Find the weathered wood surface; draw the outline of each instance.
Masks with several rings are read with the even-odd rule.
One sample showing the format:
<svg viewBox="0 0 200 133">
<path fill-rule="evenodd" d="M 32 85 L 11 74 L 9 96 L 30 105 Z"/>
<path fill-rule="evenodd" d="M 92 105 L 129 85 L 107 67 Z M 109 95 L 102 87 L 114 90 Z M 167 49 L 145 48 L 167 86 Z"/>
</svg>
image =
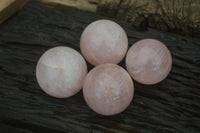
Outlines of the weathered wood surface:
<svg viewBox="0 0 200 133">
<path fill-rule="evenodd" d="M 2 23 L 11 16 L 18 10 L 22 7 L 23 7 L 23 5 L 29 0 L 1 0 L 0 3 L 0 24 Z"/>
<path fill-rule="evenodd" d="M 143 29 L 149 27 L 157 29 L 164 31 L 169 31 L 184 34 L 189 34 L 200 38 L 200 0 L 36 0 L 48 6 L 56 8 L 63 7 L 68 7 L 78 9 L 83 11 L 87 11 L 107 16 L 128 22 L 134 25 L 135 27 Z"/>
<path fill-rule="evenodd" d="M 143 28 L 150 27 L 158 29 L 164 31 L 172 31 L 178 33 L 184 34 L 188 34 L 200 37 L 200 1 L 198 0 L 100 0 L 98 6 L 97 10 L 98 14 L 100 14 L 108 16 L 113 16 L 118 19 L 121 20 L 132 23 L 133 25 L 137 27 L 141 27 L 142 26 Z"/>
<path fill-rule="evenodd" d="M 91 12 L 95 13 L 97 9 L 97 7 L 99 0 L 34 0 L 37 1 L 48 7 L 53 8 L 71 8 L 80 10 L 84 11 Z"/>
<path fill-rule="evenodd" d="M 145 31 L 138 31 L 129 24 L 117 21 L 126 31 L 129 39 L 129 45 L 138 40 L 144 38 L 155 38 L 165 43 L 171 52 L 173 57 L 173 67 L 171 72 L 167 78 L 162 82 L 156 85 L 146 86 L 135 82 L 135 96 L 130 106 L 122 113 L 115 116 L 107 117 L 99 115 L 89 109 L 84 100 L 81 92 L 71 98 L 63 99 L 59 99 L 53 98 L 45 94 L 39 87 L 36 81 L 35 74 L 36 63 L 43 52 L 52 47 L 60 45 L 72 47 L 79 51 L 79 39 L 82 32 L 86 25 L 95 20 L 104 18 L 106 17 L 97 16 L 93 14 L 80 12 L 69 9 L 62 10 L 45 8 L 33 3 L 29 3 L 10 22 L 0 37 L 1 42 L 0 47 L 0 133 L 7 133 L 13 132 L 18 133 L 49 133 L 54 132 L 58 133 L 71 132 L 73 133 L 80 132 L 86 133 L 91 132 L 99 133 L 104 132 L 112 132 L 117 133 L 121 132 L 142 133 L 200 133 L 200 126 L 199 128 L 200 119 L 200 39 L 160 32 L 155 30 L 149 29 Z M 124 61 L 122 61 L 121 66 L 124 66 Z M 93 67 L 88 65 L 90 70 Z"/>
</svg>

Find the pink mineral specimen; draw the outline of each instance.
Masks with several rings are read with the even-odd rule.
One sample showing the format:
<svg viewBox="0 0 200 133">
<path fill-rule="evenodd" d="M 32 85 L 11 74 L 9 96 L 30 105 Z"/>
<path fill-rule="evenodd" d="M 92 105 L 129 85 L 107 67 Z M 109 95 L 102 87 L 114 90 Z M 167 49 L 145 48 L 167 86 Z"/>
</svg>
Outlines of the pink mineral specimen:
<svg viewBox="0 0 200 133">
<path fill-rule="evenodd" d="M 83 87 L 83 91 L 84 99 L 91 109 L 100 114 L 105 115 L 114 115 L 119 113 L 123 111 L 128 107 L 132 100 L 134 92 L 134 87 L 133 82 L 128 72 L 118 65 L 107 63 L 108 64 L 104 64 L 96 66 L 95 68 L 90 71 L 86 77 Z"/>
<path fill-rule="evenodd" d="M 60 98 L 64 98 L 72 96 L 81 90 L 85 77 L 87 73 L 87 67 L 86 63 L 84 59 L 78 52 L 71 48 L 67 47 L 59 46 L 61 47 L 56 47 L 49 50 L 44 53 L 39 60 L 37 64 L 36 71 L 36 77 L 40 87 L 48 94 L 54 97 Z"/>
<path fill-rule="evenodd" d="M 88 25 L 83 32 L 81 36 L 80 43 L 81 52 L 88 62 L 94 65 L 95 66 L 100 64 L 109 63 L 118 64 L 124 57 L 127 51 L 128 45 L 128 41 L 127 36 L 125 32 L 120 25 L 112 21 L 106 20 L 98 20 Z"/>
<path fill-rule="evenodd" d="M 155 84 L 163 80 L 169 73 L 171 69 L 172 65 L 172 57 L 167 47 L 161 42 L 157 40 L 153 39 L 144 39 L 135 43 L 128 51 L 126 58 L 126 66 L 128 71 L 133 79 L 141 83 L 146 84 Z"/>
</svg>

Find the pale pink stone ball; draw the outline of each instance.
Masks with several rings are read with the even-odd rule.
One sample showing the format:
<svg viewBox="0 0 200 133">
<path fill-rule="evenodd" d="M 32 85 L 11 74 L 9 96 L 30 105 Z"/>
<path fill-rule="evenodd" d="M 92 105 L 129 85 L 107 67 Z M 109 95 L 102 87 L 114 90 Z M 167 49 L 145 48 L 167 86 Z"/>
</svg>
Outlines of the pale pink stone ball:
<svg viewBox="0 0 200 133">
<path fill-rule="evenodd" d="M 36 71 L 36 77 L 40 87 L 44 91 L 51 96 L 58 98 L 64 98 L 72 96 L 80 91 L 82 87 L 85 77 L 87 73 L 87 67 L 86 63 L 84 59 L 78 52 L 73 49 L 68 47 L 60 46 L 61 47 L 57 47 L 50 49 L 43 54 L 39 60 L 37 64 Z"/>
<path fill-rule="evenodd" d="M 127 71 L 125 70 L 121 67 L 117 65 L 108 63 L 96 66 L 95 68 L 90 71 L 86 77 L 83 87 L 83 91 L 84 99 L 91 109 L 100 114 L 105 115 L 114 115 L 119 113 L 123 111 L 128 107 L 132 100 L 134 92 L 134 87 L 133 82 Z"/>
<path fill-rule="evenodd" d="M 141 40 L 132 45 L 130 49 L 128 51 L 126 58 L 126 66 L 128 71 L 133 79 L 141 83 L 146 84 L 155 84 L 161 81 L 166 78 L 170 71 L 172 66 L 172 57 L 167 47 L 161 42 L 157 40 L 153 39 L 144 39 L 142 40 Z"/>
<path fill-rule="evenodd" d="M 83 55 L 89 63 L 93 64 L 95 66 L 100 64 L 109 63 L 118 64 L 124 57 L 127 51 L 128 47 L 128 41 L 127 36 L 125 32 L 122 28 L 121 26 L 114 22 L 109 20 L 98 20 L 88 25 L 83 32 L 80 39 L 80 45 L 81 51 Z"/>
</svg>

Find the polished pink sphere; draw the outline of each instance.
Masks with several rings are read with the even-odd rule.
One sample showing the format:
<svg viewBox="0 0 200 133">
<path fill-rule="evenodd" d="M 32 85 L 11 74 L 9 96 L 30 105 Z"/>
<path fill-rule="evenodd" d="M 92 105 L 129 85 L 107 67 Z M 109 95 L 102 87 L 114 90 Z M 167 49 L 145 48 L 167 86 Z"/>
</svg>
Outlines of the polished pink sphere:
<svg viewBox="0 0 200 133">
<path fill-rule="evenodd" d="M 141 83 L 146 84 L 155 84 L 163 80 L 169 73 L 171 69 L 172 65 L 172 57 L 167 47 L 161 42 L 157 40 L 153 39 L 145 39 L 137 42 L 129 49 L 126 58 L 126 66 L 129 73 L 133 79 Z"/>
<path fill-rule="evenodd" d="M 122 28 L 121 26 L 114 22 L 109 20 L 99 20 L 92 23 L 86 27 L 81 36 L 80 43 L 81 52 L 88 62 L 94 65 L 95 66 L 100 64 L 109 63 L 118 64 L 124 57 L 127 51 L 128 45 L 128 41 L 127 36 L 125 32 Z"/>
<path fill-rule="evenodd" d="M 67 47 L 59 46 L 61 47 L 56 47 L 49 50 L 44 53 L 39 60 L 37 64 L 36 71 L 36 77 L 40 87 L 43 90 L 48 94 L 54 97 L 60 98 L 64 98 L 72 96 L 81 90 L 85 77 L 87 73 L 87 67 L 86 63 L 84 59 L 78 52 L 71 48 Z"/>
<path fill-rule="evenodd" d="M 119 66 L 114 64 L 106 63 L 108 64 L 103 64 L 96 67 L 90 71 L 86 77 L 83 87 L 83 91 L 84 99 L 91 109 L 100 114 L 105 115 L 114 115 L 119 113 L 126 109 L 131 102 L 133 97 L 134 91 L 133 81 L 126 70 Z"/>
</svg>

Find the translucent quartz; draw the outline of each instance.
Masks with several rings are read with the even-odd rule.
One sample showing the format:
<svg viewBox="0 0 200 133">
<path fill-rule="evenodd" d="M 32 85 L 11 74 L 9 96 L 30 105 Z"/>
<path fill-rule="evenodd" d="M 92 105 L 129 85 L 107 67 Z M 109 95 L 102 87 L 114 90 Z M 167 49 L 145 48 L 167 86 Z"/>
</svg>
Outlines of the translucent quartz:
<svg viewBox="0 0 200 133">
<path fill-rule="evenodd" d="M 137 42 L 129 49 L 126 58 L 126 66 L 128 71 L 133 79 L 141 83 L 146 84 L 154 84 L 159 82 L 163 80 L 169 73 L 171 69 L 172 63 L 172 58 L 170 53 L 168 49 L 164 44 L 157 40 L 151 39 L 145 39 Z"/>
<path fill-rule="evenodd" d="M 88 62 L 89 62 L 95 66 L 101 64 L 105 63 L 109 63 L 118 64 L 124 57 L 127 51 L 128 45 L 128 41 L 126 33 L 124 31 L 121 26 L 116 23 L 112 21 L 106 20 L 99 20 L 92 23 L 86 27 L 81 36 L 80 43 L 81 52 Z"/>
<path fill-rule="evenodd" d="M 112 115 L 117 114 L 121 112 L 126 109 L 131 102 L 133 97 L 134 91 L 133 81 L 126 70 L 119 66 L 114 64 L 106 63 L 108 64 L 103 64 L 96 67 L 90 71 L 86 77 L 83 87 L 83 91 L 84 99 L 91 109 L 100 114 L 105 115 Z"/>
<path fill-rule="evenodd" d="M 87 73 L 87 66 L 85 61 L 83 57 L 76 51 L 71 48 L 67 47 L 65 47 L 59 46 L 61 47 L 56 47 L 49 50 L 44 53 L 39 60 L 37 64 L 36 71 L 36 77 L 39 84 L 42 89 L 48 94 L 54 97 L 60 98 L 64 98 L 72 96 L 81 90 L 85 77 Z"/>
</svg>

